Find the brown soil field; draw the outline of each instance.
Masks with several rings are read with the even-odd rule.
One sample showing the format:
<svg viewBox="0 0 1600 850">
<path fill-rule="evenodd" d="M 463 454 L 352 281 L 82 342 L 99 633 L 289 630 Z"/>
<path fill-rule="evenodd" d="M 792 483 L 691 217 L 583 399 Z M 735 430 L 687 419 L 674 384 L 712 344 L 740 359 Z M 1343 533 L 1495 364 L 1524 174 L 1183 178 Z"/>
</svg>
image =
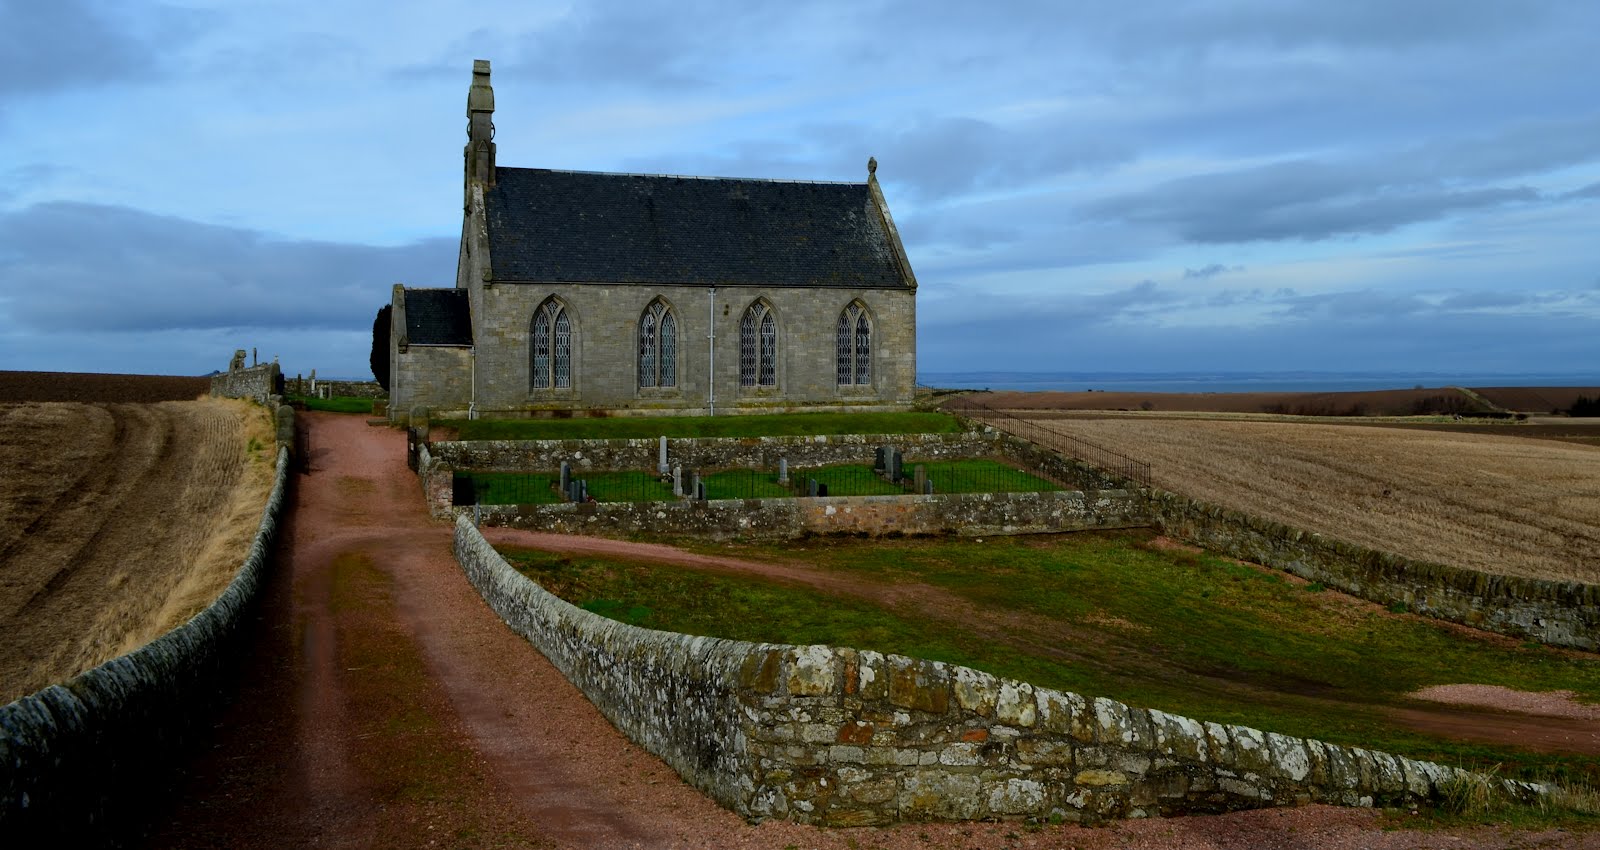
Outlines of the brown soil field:
<svg viewBox="0 0 1600 850">
<path fill-rule="evenodd" d="M 1415 558 L 1499 574 L 1600 584 L 1600 446 L 1479 433 L 1296 422 L 1233 421 L 1186 418 L 1082 416 L 1029 422 L 995 419 L 994 424 L 1024 437 L 1039 435 L 1035 428 L 1071 436 L 1151 463 L 1154 486 L 1351 542 Z"/>
<path fill-rule="evenodd" d="M 0 371 L 0 403 L 43 402 L 79 402 L 140 403 L 193 400 L 209 392 L 210 378 L 204 377 L 78 373 Z"/>
<path fill-rule="evenodd" d="M 1484 408 L 1456 387 L 1349 392 L 1170 393 L 1138 392 L 991 392 L 970 394 L 947 403 L 947 408 L 958 410 L 967 403 L 1007 410 L 1114 410 L 1169 412 L 1267 413 L 1307 416 L 1404 416 L 1434 413 L 1463 413 Z"/>
<path fill-rule="evenodd" d="M 206 399 L 138 404 L 33 403 L 0 405 L 0 468 L 7 472 L 0 496 L 0 658 L 0 705 L 67 678 L 145 643 L 191 617 L 214 599 L 235 573 L 250 545 L 271 487 L 275 459 L 272 424 L 262 409 L 239 400 Z"/>
<path fill-rule="evenodd" d="M 1505 409 L 1529 413 L 1548 413 L 1568 410 L 1580 396 L 1600 400 L 1600 387 L 1487 387 L 1472 389 L 1492 403 Z"/>
</svg>

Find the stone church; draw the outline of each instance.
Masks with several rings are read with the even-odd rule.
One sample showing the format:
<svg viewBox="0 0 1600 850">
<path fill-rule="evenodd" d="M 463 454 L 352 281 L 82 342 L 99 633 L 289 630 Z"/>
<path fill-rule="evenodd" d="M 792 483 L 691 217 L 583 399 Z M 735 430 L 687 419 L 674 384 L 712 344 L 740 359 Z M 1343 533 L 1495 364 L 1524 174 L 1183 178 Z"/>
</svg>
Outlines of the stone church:
<svg viewBox="0 0 1600 850">
<path fill-rule="evenodd" d="M 395 416 L 423 406 L 437 416 L 490 417 L 747 413 L 804 410 L 880 410 L 905 408 L 912 401 L 915 383 L 915 278 L 869 160 L 865 183 L 713 178 L 500 167 L 496 165 L 489 61 L 477 60 L 469 93 L 463 228 L 455 287 L 444 289 L 393 287 L 389 390 Z"/>
</svg>

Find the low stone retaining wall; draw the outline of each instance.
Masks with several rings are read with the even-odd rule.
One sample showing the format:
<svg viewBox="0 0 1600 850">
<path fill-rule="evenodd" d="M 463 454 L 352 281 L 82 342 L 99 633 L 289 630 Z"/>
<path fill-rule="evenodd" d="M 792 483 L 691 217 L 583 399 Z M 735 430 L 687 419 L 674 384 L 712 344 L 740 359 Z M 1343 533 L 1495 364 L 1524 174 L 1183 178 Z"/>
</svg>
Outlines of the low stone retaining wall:
<svg viewBox="0 0 1600 850">
<path fill-rule="evenodd" d="M 558 533 L 615 536 L 633 534 L 691 535 L 719 539 L 792 539 L 807 534 L 862 534 L 867 536 L 934 534 L 974 536 L 1039 533 L 1148 526 L 1137 499 L 1125 491 L 1059 491 L 1051 492 L 824 497 L 662 502 L 574 503 L 514 506 L 456 507 L 457 514 L 479 517 L 486 524 Z"/>
<path fill-rule="evenodd" d="M 781 818 L 826 825 L 865 825 L 905 820 L 1055 817 L 1076 821 L 1220 811 L 1314 802 L 1366 806 L 1436 801 L 1456 781 L 1482 781 L 1494 792 L 1531 800 L 1542 786 L 1477 776 L 1450 767 L 1234 726 L 1225 726 L 1038 687 L 947 664 L 842 648 L 748 643 L 642 629 L 600 617 L 562 601 L 510 567 L 463 516 L 456 524 L 455 553 L 469 579 L 499 616 L 543 652 L 618 728 L 720 804 L 750 819 Z"/>
<path fill-rule="evenodd" d="M 843 435 L 817 437 L 711 438 L 669 440 L 669 463 L 700 470 L 740 468 L 777 469 L 779 460 L 786 459 L 791 469 L 842 463 L 872 463 L 878 446 L 892 445 L 901 450 L 910 465 L 915 462 L 998 456 L 1054 481 L 1085 490 L 1120 490 L 1122 483 L 1087 466 L 993 429 L 985 429 L 961 434 Z M 659 457 L 658 440 L 570 440 L 566 441 L 440 441 L 419 446 L 416 467 L 433 516 L 443 518 L 452 516 L 452 479 L 456 470 L 517 472 L 554 471 L 567 461 L 579 478 L 584 470 L 656 469 Z"/>
<path fill-rule="evenodd" d="M 288 479 L 289 447 L 280 445 L 274 485 L 250 550 L 232 581 L 212 604 L 183 624 L 138 649 L 101 664 L 67 681 L 0 707 L 0 834 L 10 846 L 42 846 L 67 838 L 95 842 L 113 835 L 117 813 L 138 799 L 188 741 L 209 728 L 218 677 L 228 666 L 245 616 L 264 581 L 264 573 L 276 536 Z"/>
<path fill-rule="evenodd" d="M 787 458 L 791 468 L 873 460 L 875 447 L 888 444 L 898 447 L 906 456 L 930 460 L 990 455 L 1000 435 L 992 431 L 954 434 L 849 435 L 736 438 L 668 438 L 668 463 L 698 469 L 760 468 L 777 469 L 779 458 Z M 575 471 L 588 470 L 656 469 L 659 458 L 659 439 L 591 440 L 470 441 L 433 442 L 429 448 L 437 461 L 454 469 L 486 471 L 545 471 L 558 469 L 562 462 L 569 462 Z"/>
<path fill-rule="evenodd" d="M 1381 604 L 1403 603 L 1414 613 L 1508 635 L 1530 638 L 1552 645 L 1600 652 L 1600 586 L 1501 576 L 1456 567 L 1408 559 L 1169 493 L 1148 491 L 1139 512 L 1146 515 L 1168 535 L 1235 558 L 1275 568 Z"/>
</svg>

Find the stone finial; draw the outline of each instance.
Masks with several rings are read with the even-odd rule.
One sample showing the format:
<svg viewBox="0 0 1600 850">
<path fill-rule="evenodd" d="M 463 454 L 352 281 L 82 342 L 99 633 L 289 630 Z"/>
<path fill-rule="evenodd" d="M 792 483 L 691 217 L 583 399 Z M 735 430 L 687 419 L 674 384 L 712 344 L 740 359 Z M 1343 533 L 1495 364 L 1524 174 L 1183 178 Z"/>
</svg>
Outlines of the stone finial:
<svg viewBox="0 0 1600 850">
<path fill-rule="evenodd" d="M 875 157 L 869 157 L 868 165 L 869 177 L 875 175 L 877 164 Z"/>
</svg>

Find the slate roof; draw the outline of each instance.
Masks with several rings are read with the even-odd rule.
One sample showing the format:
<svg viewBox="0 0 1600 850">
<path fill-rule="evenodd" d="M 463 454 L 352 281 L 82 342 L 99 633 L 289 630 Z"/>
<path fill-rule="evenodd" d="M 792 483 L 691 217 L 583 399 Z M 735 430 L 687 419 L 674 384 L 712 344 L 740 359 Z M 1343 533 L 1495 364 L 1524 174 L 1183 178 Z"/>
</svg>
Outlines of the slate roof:
<svg viewBox="0 0 1600 850">
<path fill-rule="evenodd" d="M 583 172 L 501 167 L 485 195 L 493 278 L 500 282 L 586 282 L 904 288 L 910 286 L 898 262 L 886 228 L 865 183 L 818 183 Z"/>
<path fill-rule="evenodd" d="M 406 340 L 411 344 L 421 345 L 471 346 L 473 342 L 468 293 L 462 289 L 418 289 L 406 288 L 405 293 Z"/>
</svg>

